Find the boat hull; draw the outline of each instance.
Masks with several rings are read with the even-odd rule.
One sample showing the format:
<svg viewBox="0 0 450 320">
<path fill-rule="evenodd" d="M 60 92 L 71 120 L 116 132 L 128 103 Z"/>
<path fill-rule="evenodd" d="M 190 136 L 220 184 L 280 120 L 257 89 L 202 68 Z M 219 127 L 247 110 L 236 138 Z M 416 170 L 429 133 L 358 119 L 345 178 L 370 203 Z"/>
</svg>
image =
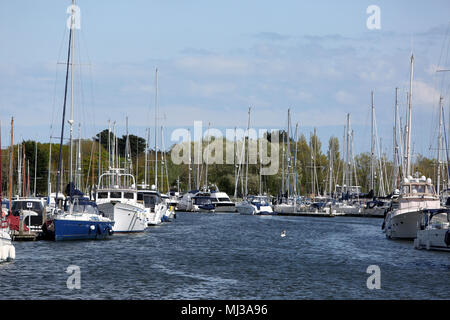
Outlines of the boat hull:
<svg viewBox="0 0 450 320">
<path fill-rule="evenodd" d="M 417 249 L 438 250 L 443 251 L 450 251 L 450 229 L 427 229 L 425 230 L 418 230 L 416 239 L 414 241 L 414 247 Z"/>
<path fill-rule="evenodd" d="M 402 213 L 394 214 L 388 214 L 386 218 L 386 222 L 385 227 L 386 237 L 393 239 L 403 239 L 410 240 L 416 238 L 419 224 L 421 222 L 423 215 L 423 211 L 411 211 Z"/>
<path fill-rule="evenodd" d="M 53 222 L 54 226 L 54 235 L 55 241 L 85 240 L 97 240 L 104 239 L 108 238 L 113 235 L 113 228 L 114 222 L 98 221 L 86 220 L 82 220 L 60 219 L 56 218 Z"/>
<path fill-rule="evenodd" d="M 256 213 L 256 208 L 250 204 L 245 202 L 244 203 L 240 203 L 236 204 L 236 208 L 240 215 L 255 215 Z"/>
<path fill-rule="evenodd" d="M 110 203 L 98 204 L 99 211 L 103 213 L 107 217 L 115 222 L 114 224 L 113 231 L 117 233 L 124 233 L 143 232 L 147 226 L 147 221 L 145 217 L 144 209 L 130 204 L 124 203 Z"/>
<path fill-rule="evenodd" d="M 0 263 L 7 262 L 11 261 L 15 259 L 15 248 L 12 244 L 11 239 L 8 232 L 7 231 L 0 228 Z"/>
</svg>

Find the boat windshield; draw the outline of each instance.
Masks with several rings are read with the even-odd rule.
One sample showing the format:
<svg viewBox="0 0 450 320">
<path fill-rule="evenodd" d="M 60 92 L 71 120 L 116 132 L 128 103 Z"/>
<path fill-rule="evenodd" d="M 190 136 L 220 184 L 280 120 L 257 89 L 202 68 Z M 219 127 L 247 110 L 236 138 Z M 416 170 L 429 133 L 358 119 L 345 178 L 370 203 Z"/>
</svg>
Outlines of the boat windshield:
<svg viewBox="0 0 450 320">
<path fill-rule="evenodd" d="M 84 213 L 97 214 L 99 213 L 98 208 L 96 204 L 92 202 L 75 202 L 73 206 L 72 211 L 75 213 Z"/>
<path fill-rule="evenodd" d="M 208 197 L 194 197 L 194 204 L 199 205 L 211 204 L 212 203 L 210 198 Z"/>
<path fill-rule="evenodd" d="M 32 201 L 23 200 L 19 201 L 14 201 L 12 205 L 12 210 L 13 214 L 18 213 L 22 210 L 29 210 L 34 211 L 38 213 L 42 213 L 44 209 L 44 208 L 43 204 L 39 201 Z"/>
<path fill-rule="evenodd" d="M 148 195 L 144 194 L 143 196 L 144 204 L 146 208 L 152 208 L 156 205 L 154 204 L 159 204 L 161 201 L 160 197 L 159 197 L 156 195 Z"/>
<path fill-rule="evenodd" d="M 266 199 L 259 198 L 255 198 L 251 200 L 251 203 L 255 205 L 265 206 L 269 206 L 269 205 Z"/>
</svg>

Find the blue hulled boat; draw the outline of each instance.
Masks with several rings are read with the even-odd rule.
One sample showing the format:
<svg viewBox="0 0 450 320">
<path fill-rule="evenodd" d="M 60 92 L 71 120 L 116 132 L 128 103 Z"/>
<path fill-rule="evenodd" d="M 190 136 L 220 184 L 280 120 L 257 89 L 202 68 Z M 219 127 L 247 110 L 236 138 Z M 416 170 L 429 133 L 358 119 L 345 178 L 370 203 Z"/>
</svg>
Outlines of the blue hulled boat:
<svg viewBox="0 0 450 320">
<path fill-rule="evenodd" d="M 54 210 L 52 215 L 43 228 L 45 237 L 56 241 L 75 240 L 96 240 L 105 239 L 113 235 L 113 231 L 114 221 L 99 214 L 97 204 L 87 198 L 78 190 L 73 190 L 71 196 L 67 197 L 63 208 Z"/>
</svg>

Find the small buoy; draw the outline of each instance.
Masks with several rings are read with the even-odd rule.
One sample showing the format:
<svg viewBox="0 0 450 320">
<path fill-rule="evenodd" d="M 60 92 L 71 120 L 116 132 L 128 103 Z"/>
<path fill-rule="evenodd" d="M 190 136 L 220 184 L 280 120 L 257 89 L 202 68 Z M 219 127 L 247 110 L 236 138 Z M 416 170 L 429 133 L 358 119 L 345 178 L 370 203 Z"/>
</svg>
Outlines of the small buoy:
<svg viewBox="0 0 450 320">
<path fill-rule="evenodd" d="M 281 233 L 281 237 L 285 237 L 286 235 L 286 230 L 283 230 Z"/>
</svg>

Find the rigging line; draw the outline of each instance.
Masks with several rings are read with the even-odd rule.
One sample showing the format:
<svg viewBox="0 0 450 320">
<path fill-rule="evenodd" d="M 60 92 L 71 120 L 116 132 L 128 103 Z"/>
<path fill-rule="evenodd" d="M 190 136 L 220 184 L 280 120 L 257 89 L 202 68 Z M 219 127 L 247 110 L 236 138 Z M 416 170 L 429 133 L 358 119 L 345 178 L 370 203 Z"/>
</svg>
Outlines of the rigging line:
<svg viewBox="0 0 450 320">
<path fill-rule="evenodd" d="M 54 123 L 54 119 L 57 112 L 55 112 L 56 105 L 56 101 L 58 78 L 58 63 L 56 63 L 55 66 L 55 74 L 54 91 L 52 105 L 51 119 L 50 136 L 54 135 L 53 134 L 53 130 L 52 127 Z M 67 28 L 65 25 L 63 29 L 64 30 L 60 43 L 60 47 L 58 53 L 56 62 L 57 61 L 61 60 L 60 59 L 63 46 L 65 37 L 66 37 Z"/>
<path fill-rule="evenodd" d="M 90 124 L 92 128 L 94 136 L 96 134 L 98 130 L 97 129 L 95 119 L 96 119 L 95 114 L 96 108 L 95 104 L 94 91 L 93 79 L 92 68 L 92 63 L 90 57 L 86 39 L 83 30 L 80 30 L 79 34 L 81 35 L 81 41 L 84 46 L 84 50 L 86 54 L 87 63 L 90 82 L 90 90 L 92 105 L 87 109 L 92 112 L 92 123 Z M 80 49 L 78 53 L 82 53 Z M 80 60 L 80 64 L 81 66 L 81 62 Z"/>
</svg>

